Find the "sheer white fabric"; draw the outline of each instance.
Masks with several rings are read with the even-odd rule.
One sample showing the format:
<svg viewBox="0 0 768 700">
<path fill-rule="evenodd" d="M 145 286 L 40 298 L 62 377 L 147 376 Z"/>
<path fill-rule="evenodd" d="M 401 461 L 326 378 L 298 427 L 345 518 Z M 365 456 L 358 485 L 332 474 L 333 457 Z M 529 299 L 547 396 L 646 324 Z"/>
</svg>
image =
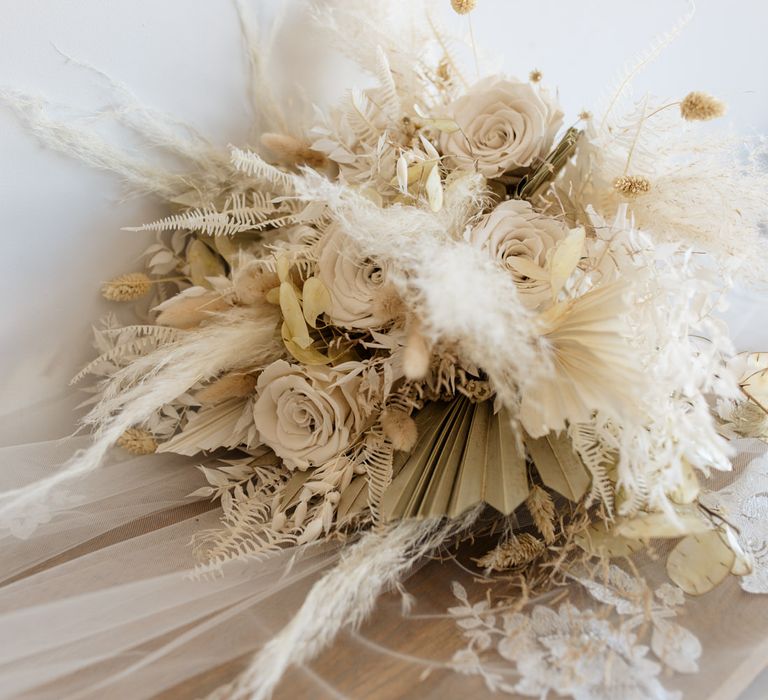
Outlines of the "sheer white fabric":
<svg viewBox="0 0 768 700">
<path fill-rule="evenodd" d="M 321 573 L 334 563 L 339 545 L 329 544 L 306 549 L 295 560 L 291 551 L 262 562 L 229 565 L 219 577 L 195 578 L 190 540 L 194 532 L 216 524 L 220 512 L 211 504 L 185 497 L 202 484 L 194 460 L 166 455 L 134 458 L 115 449 L 107 463 L 86 479 L 70 483 L 56 495 L 51 508 L 31 509 L 0 532 L 0 698 L 109 698 L 131 700 L 160 696 L 167 691 L 169 698 L 199 698 L 232 678 L 254 652 L 287 623 Z M 405 585 L 417 596 L 414 614 L 402 618 L 399 595 L 384 596 L 371 622 L 358 633 L 342 636 L 333 648 L 308 667 L 294 669 L 275 697 L 366 698 L 372 682 L 382 698 L 476 697 L 486 691 L 482 676 L 456 672 L 452 657 L 466 642 L 446 611 L 453 603 L 450 582 L 456 578 L 480 600 L 488 587 L 455 563 L 431 563 Z M 733 578 L 705 597 L 688 602 L 683 623 L 699 637 L 704 647 L 700 673 L 661 679 L 665 688 L 685 690 L 685 698 L 736 698 L 768 661 L 768 619 L 765 598 L 744 593 Z M 49 475 L 89 439 L 85 436 L 27 444 L 11 444 L 32 416 L 27 414 L 4 421 L 0 445 L 0 491 L 14 488 Z M 764 349 L 760 343 L 762 300 L 745 303 L 741 297 L 738 308 L 739 348 Z M 766 448 L 758 441 L 741 441 L 735 463 L 737 471 Z M 657 586 L 665 577 L 662 564 L 650 562 L 641 570 Z M 764 681 L 758 680 L 748 699 L 764 698 Z M 37 417 L 58 412 L 57 401 L 34 412 Z M 503 675 L 513 672 L 501 659 L 495 665 Z M 732 475 L 720 475 L 713 488 L 725 484 Z M 71 399 L 62 397 L 58 405 L 71 405 Z"/>
</svg>

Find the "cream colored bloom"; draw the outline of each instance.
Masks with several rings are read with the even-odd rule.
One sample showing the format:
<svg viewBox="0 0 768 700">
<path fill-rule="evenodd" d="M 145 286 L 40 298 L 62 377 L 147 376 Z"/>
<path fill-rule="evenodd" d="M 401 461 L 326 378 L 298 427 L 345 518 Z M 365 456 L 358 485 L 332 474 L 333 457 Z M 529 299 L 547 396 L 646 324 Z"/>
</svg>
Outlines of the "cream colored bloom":
<svg viewBox="0 0 768 700">
<path fill-rule="evenodd" d="M 270 365 L 260 375 L 257 385 L 258 397 L 254 405 L 254 422 L 262 442 L 277 454 L 289 469 L 303 469 L 324 464 L 344 451 L 360 431 L 363 421 L 357 401 L 360 378 L 346 379 L 339 371 L 323 368 L 305 368 L 279 359 Z"/>
<path fill-rule="evenodd" d="M 530 166 L 537 158 L 546 156 L 552 145 L 554 137 L 562 122 L 563 115 L 555 103 L 548 98 L 545 92 L 534 87 L 527 82 L 492 76 L 478 82 L 465 94 L 449 106 L 448 114 L 461 128 L 457 131 L 442 134 L 440 144 L 443 153 L 451 166 L 467 169 L 477 169 L 480 173 L 489 178 Z"/>
<path fill-rule="evenodd" d="M 547 269 L 547 255 L 568 233 L 567 227 L 559 221 L 535 212 L 529 203 L 523 200 L 510 200 L 499 205 L 481 220 L 469 234 L 469 242 L 485 251 L 511 272 L 517 286 L 522 303 L 529 308 L 536 308 L 548 296 L 550 289 L 550 274 Z"/>
<path fill-rule="evenodd" d="M 317 271 L 317 275 L 330 293 L 331 298 L 330 321 L 336 326 L 352 329 L 368 329 L 383 325 L 389 319 L 384 317 L 379 304 L 375 303 L 383 291 L 385 280 L 385 270 L 373 261 L 361 255 L 355 243 L 337 226 L 332 226 L 320 243 Z"/>
</svg>

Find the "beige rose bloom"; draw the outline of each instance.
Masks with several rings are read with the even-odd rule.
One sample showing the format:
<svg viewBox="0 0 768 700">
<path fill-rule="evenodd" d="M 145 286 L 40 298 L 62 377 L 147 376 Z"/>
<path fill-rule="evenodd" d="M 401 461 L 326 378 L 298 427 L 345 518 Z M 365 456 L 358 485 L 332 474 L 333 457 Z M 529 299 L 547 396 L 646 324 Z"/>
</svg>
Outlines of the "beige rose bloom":
<svg viewBox="0 0 768 700">
<path fill-rule="evenodd" d="M 529 83 L 497 76 L 492 76 L 479 81 L 465 94 L 450 105 L 447 113 L 459 126 L 461 130 L 441 134 L 440 145 L 449 165 L 465 169 L 476 169 L 487 178 L 497 177 L 508 171 L 514 171 L 530 166 L 537 157 L 545 157 L 551 149 L 555 135 L 562 123 L 563 114 L 545 92 L 534 87 Z"/>
<path fill-rule="evenodd" d="M 499 205 L 479 222 L 468 234 L 469 242 L 482 249 L 510 271 L 515 281 L 522 303 L 529 308 L 537 308 L 548 296 L 550 288 L 547 266 L 547 255 L 568 233 L 568 229 L 563 223 L 534 211 L 530 204 L 523 200 L 509 200 Z"/>
<path fill-rule="evenodd" d="M 352 329 L 368 329 L 382 326 L 388 319 L 379 317 L 374 302 L 385 283 L 385 270 L 372 260 L 361 255 L 355 243 L 335 224 L 328 231 L 320 243 L 317 271 L 317 275 L 330 293 L 331 305 L 329 316 L 332 324 L 340 327 Z"/>
<path fill-rule="evenodd" d="M 254 422 L 262 442 L 273 450 L 289 468 L 302 470 L 328 462 L 346 449 L 362 428 L 363 420 L 357 402 L 360 378 L 345 379 L 342 373 L 326 368 L 305 368 L 279 359 L 270 365 L 261 374 L 257 383 L 257 399 L 254 405 Z"/>
</svg>

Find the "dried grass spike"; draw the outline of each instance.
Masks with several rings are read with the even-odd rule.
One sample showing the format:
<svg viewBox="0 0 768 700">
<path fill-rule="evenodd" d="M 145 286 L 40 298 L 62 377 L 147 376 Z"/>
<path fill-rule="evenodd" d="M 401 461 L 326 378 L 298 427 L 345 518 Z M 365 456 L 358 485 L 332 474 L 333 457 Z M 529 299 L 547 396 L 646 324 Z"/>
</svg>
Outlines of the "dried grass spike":
<svg viewBox="0 0 768 700">
<path fill-rule="evenodd" d="M 112 279 L 102 287 L 102 294 L 104 298 L 111 301 L 122 302 L 133 301 L 145 295 L 150 289 L 152 283 L 150 279 L 145 273 L 135 272 L 121 275 Z"/>
<path fill-rule="evenodd" d="M 117 439 L 117 445 L 132 454 L 141 456 L 155 453 L 157 448 L 157 443 L 151 433 L 145 429 L 141 428 L 129 428 Z"/>
<path fill-rule="evenodd" d="M 721 117 L 725 114 L 726 110 L 725 103 L 710 95 L 704 92 L 694 91 L 685 96 L 680 105 L 680 110 L 682 118 L 688 121 L 706 121 Z"/>
<path fill-rule="evenodd" d="M 476 6 L 478 0 L 451 0 L 451 7 L 457 14 L 462 15 L 470 13 Z"/>
<path fill-rule="evenodd" d="M 526 532 L 518 536 L 514 536 L 500 544 L 483 556 L 474 560 L 481 569 L 500 571 L 529 563 L 545 551 L 545 547 L 542 541 Z"/>
<path fill-rule="evenodd" d="M 640 176 L 625 175 L 615 179 L 613 185 L 615 190 L 621 194 L 627 197 L 633 198 L 649 192 L 651 188 L 650 182 L 646 177 Z"/>
<path fill-rule="evenodd" d="M 534 484 L 531 488 L 529 495 L 526 501 L 526 505 L 533 519 L 536 526 L 547 545 L 552 544 L 555 540 L 555 510 L 554 503 L 549 493 L 538 485 Z"/>
</svg>

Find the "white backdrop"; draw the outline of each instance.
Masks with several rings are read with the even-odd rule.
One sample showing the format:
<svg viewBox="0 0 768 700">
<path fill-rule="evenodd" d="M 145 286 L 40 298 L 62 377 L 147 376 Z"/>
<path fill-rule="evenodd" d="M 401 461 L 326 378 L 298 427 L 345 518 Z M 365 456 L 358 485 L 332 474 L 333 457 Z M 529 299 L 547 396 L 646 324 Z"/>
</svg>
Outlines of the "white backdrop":
<svg viewBox="0 0 768 700">
<path fill-rule="evenodd" d="M 0 196 L 3 230 L 0 319 L 2 363 L 0 414 L 12 441 L 60 435 L 72 427 L 70 410 L 43 417 L 34 407 L 44 399 L 63 393 L 68 379 L 89 355 L 89 324 L 109 308 L 99 297 L 100 282 L 137 266 L 136 257 L 147 243 L 146 235 L 123 232 L 119 228 L 158 216 L 158 204 L 145 200 L 122 201 L 118 179 L 39 148 L 8 111 L 0 107 Z M 146 104 L 182 117 L 220 145 L 244 143 L 250 124 L 244 87 L 246 71 L 235 10 L 230 2 L 203 0 L 1 0 L 0 84 L 36 93 L 77 108 L 83 114 L 108 103 L 108 95 L 93 75 L 70 63 L 58 50 L 94 65 L 131 87 Z M 547 82 L 560 87 L 561 101 L 571 115 L 591 106 L 609 89 L 623 64 L 650 44 L 653 36 L 671 27 L 687 6 L 683 0 L 656 0 L 640 3 L 588 0 L 577 3 L 533 3 L 520 0 L 480 0 L 473 17 L 478 42 L 488 54 L 502 54 L 504 69 L 524 76 L 534 67 L 543 71 Z M 695 17 L 683 35 L 641 77 L 637 86 L 663 96 L 679 96 L 692 89 L 705 89 L 725 99 L 730 105 L 729 121 L 738 132 L 768 131 L 768 93 L 765 88 L 768 53 L 761 49 L 768 20 L 768 4 L 758 0 L 701 0 Z M 253 0 L 256 11 L 269 15 L 280 2 Z M 26 411 L 20 424 L 7 417 L 22 407 Z M 301 36 L 289 36 L 285 42 L 301 44 Z M 448 19 L 464 30 L 463 18 Z M 73 407 L 71 395 L 62 405 Z"/>
</svg>

